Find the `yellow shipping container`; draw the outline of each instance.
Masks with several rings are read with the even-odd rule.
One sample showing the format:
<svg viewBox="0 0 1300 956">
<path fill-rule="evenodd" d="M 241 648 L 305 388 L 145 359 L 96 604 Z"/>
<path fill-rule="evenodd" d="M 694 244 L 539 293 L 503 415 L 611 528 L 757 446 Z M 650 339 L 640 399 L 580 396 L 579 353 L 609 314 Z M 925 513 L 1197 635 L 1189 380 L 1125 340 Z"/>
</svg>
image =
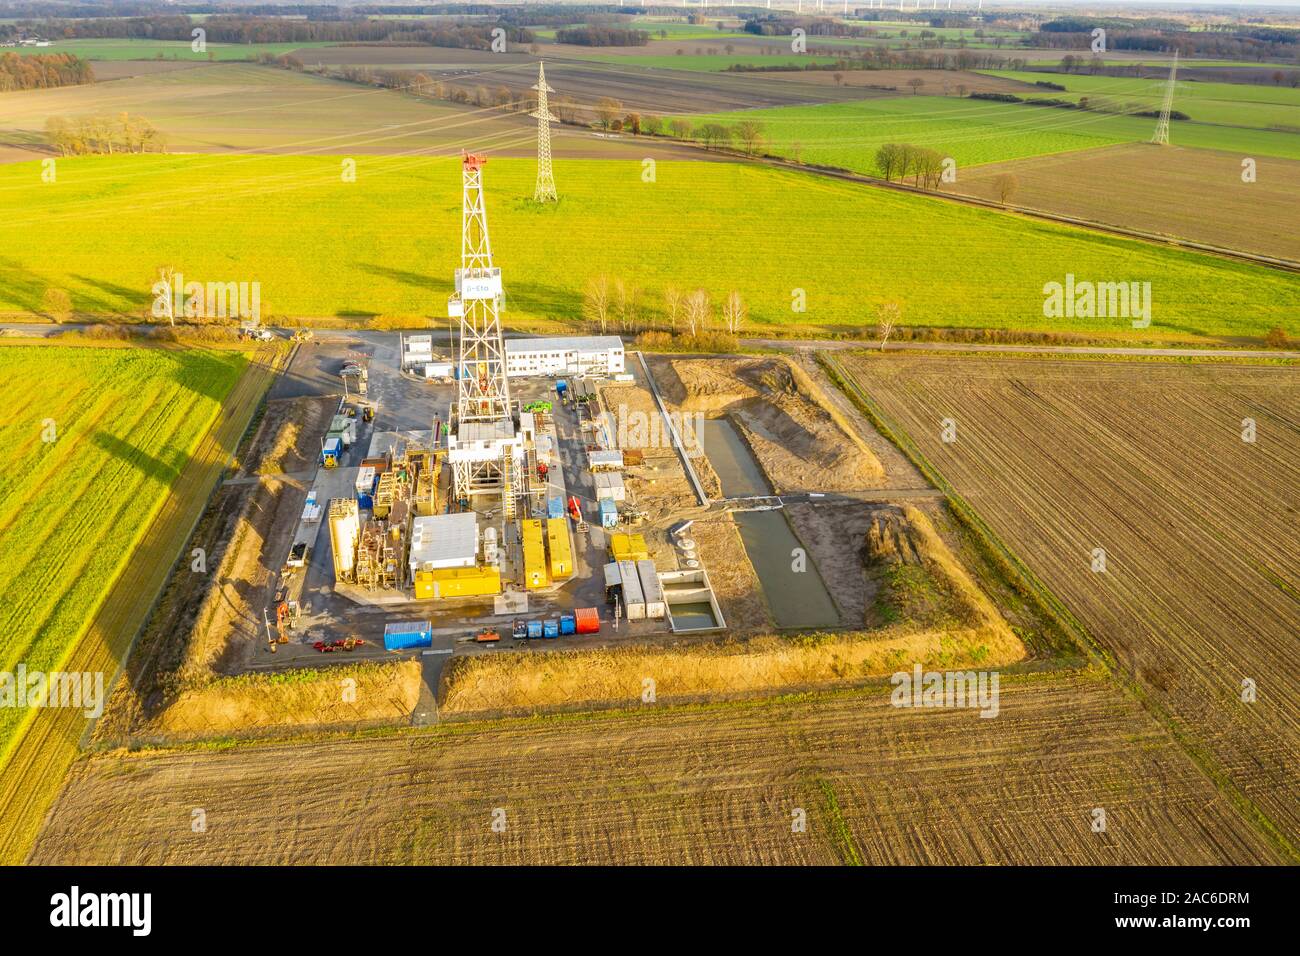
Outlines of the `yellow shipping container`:
<svg viewBox="0 0 1300 956">
<path fill-rule="evenodd" d="M 537 589 L 548 586 L 550 582 L 546 560 L 542 521 L 535 519 L 525 519 L 521 523 L 525 579 L 526 588 Z"/>
<path fill-rule="evenodd" d="M 643 534 L 614 533 L 610 537 L 610 548 L 612 557 L 616 561 L 623 561 L 628 560 L 635 561 L 648 559 L 649 555 Z"/>
<path fill-rule="evenodd" d="M 417 600 L 492 595 L 501 594 L 501 575 L 498 567 L 456 568 L 417 572 L 415 578 L 415 596 Z"/>
<path fill-rule="evenodd" d="M 556 580 L 568 579 L 573 574 L 573 561 L 567 519 L 549 519 L 547 523 L 547 535 L 549 551 L 551 577 Z"/>
</svg>

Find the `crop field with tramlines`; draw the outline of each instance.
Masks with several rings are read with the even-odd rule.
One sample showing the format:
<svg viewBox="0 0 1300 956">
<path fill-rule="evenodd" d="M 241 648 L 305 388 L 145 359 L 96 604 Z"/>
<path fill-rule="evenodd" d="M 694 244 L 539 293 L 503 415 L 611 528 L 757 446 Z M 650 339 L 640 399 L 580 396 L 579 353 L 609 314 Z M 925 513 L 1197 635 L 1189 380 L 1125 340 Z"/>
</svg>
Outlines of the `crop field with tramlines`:
<svg viewBox="0 0 1300 956">
<path fill-rule="evenodd" d="M 763 151 L 813 164 L 826 165 L 877 176 L 876 150 L 886 143 L 904 143 L 934 149 L 955 160 L 959 168 L 1035 156 L 1063 153 L 1119 143 L 1150 141 L 1156 122 L 1153 118 L 1119 114 L 986 101 L 957 96 L 960 80 L 951 80 L 952 96 L 902 96 L 856 102 L 784 107 L 685 117 L 697 126 L 712 122 L 732 126 L 748 120 L 762 124 L 767 141 Z M 1300 134 L 1262 128 L 1232 127 L 1185 121 L 1176 123 L 1170 137 L 1177 145 L 1213 149 L 1247 150 L 1251 154 L 1300 159 Z M 1029 86 L 1021 96 L 1035 90 Z"/>
<path fill-rule="evenodd" d="M 889 430 L 980 516 L 990 529 L 1060 601 L 1123 680 L 1127 680 L 1213 776 L 1238 795 L 1249 816 L 1294 850 L 1300 843 L 1300 654 L 1300 564 L 1300 387 L 1294 365 L 1234 366 L 1117 362 L 903 358 L 860 355 L 842 363 Z"/>
<path fill-rule="evenodd" d="M 9 385 L 10 413 L 0 428 L 0 446 L 5 449 L 5 466 L 0 472 L 0 665 L 0 671 L 12 673 L 20 662 L 30 671 L 57 671 L 130 558 L 136 543 L 196 444 L 216 416 L 222 401 L 248 362 L 243 353 L 151 348 L 16 346 L 0 347 L 0 374 Z M 7 706 L 0 710 L 0 757 L 6 753 L 26 710 Z"/>
<path fill-rule="evenodd" d="M 1294 131 L 1300 127 L 1300 88 L 1283 85 L 1251 85 L 1199 81 L 1177 84 L 1175 99 L 1177 109 L 1198 122 L 1267 129 L 1273 127 Z M 1077 102 L 1082 95 L 1094 102 L 1107 101 L 1117 106 L 1144 110 L 1159 109 L 1165 92 L 1165 70 L 1158 67 L 1150 70 L 1151 78 L 1119 77 L 1072 74 L 1054 74 L 1050 76 L 1032 72 L 996 71 L 991 74 L 1031 84 L 1044 80 L 1065 87 L 1065 91 L 1039 90 L 1025 94 L 1034 98 L 1056 98 Z"/>
<path fill-rule="evenodd" d="M 898 301 L 908 325 L 1098 332 L 1135 338 L 1262 335 L 1300 314 L 1300 287 L 1291 276 L 1253 266 L 951 203 L 740 163 L 658 162 L 648 183 L 642 163 L 588 160 L 556 161 L 563 200 L 548 208 L 532 203 L 536 162 L 496 158 L 485 173 L 494 252 L 511 265 L 508 307 L 512 326 L 549 322 L 570 327 L 582 321 L 584 290 L 601 274 L 635 288 L 637 305 L 616 331 L 663 323 L 664 290 L 704 288 L 717 302 L 735 288 L 750 310 L 746 331 L 869 331 L 883 302 Z M 138 316 L 145 312 L 159 263 L 171 262 L 190 280 L 260 282 L 263 315 L 320 318 L 396 317 L 414 324 L 443 320 L 436 264 L 453 265 L 459 252 L 460 174 L 454 158 L 356 157 L 356 182 L 340 177 L 341 157 L 212 157 L 134 156 L 61 160 L 57 186 L 41 183 L 37 163 L 0 167 L 0 191 L 17 209 L 0 238 L 0 313 L 39 313 L 45 289 L 66 288 L 77 313 Z M 1151 327 L 1134 333 L 1129 317 L 1051 319 L 1044 315 L 1044 286 L 1069 274 L 1093 281 L 1151 282 Z M 168 221 L 202 226 L 159 230 Z"/>
</svg>

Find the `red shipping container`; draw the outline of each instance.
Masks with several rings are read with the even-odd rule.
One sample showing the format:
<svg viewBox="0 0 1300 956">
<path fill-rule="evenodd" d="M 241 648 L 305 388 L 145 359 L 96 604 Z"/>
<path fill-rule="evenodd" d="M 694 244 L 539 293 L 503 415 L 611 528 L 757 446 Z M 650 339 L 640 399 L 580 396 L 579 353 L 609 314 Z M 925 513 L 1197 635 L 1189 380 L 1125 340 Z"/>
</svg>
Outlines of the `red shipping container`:
<svg viewBox="0 0 1300 956">
<path fill-rule="evenodd" d="M 593 608 L 578 608 L 574 610 L 576 627 L 576 633 L 581 634 L 598 633 L 600 629 L 600 621 L 597 609 Z"/>
</svg>

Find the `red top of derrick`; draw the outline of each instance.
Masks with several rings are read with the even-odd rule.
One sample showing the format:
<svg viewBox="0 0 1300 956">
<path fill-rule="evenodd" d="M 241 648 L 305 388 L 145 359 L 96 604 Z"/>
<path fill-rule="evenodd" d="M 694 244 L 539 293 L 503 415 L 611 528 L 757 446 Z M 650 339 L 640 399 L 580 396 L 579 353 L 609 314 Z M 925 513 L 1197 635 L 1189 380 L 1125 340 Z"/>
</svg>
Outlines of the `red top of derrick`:
<svg viewBox="0 0 1300 956">
<path fill-rule="evenodd" d="M 463 166 L 467 169 L 478 169 L 488 161 L 486 155 L 467 153 L 463 153 Z"/>
</svg>

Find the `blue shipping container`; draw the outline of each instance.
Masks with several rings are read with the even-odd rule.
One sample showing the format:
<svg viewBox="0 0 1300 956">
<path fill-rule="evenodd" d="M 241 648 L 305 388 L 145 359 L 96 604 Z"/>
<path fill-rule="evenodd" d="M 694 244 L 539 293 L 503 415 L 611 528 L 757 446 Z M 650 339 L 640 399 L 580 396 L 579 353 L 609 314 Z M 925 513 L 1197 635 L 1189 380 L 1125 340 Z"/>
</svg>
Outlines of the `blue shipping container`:
<svg viewBox="0 0 1300 956">
<path fill-rule="evenodd" d="M 560 616 L 560 633 L 566 635 L 572 634 L 576 633 L 576 620 L 574 615 L 568 614 Z"/>
<path fill-rule="evenodd" d="M 555 496 L 548 499 L 548 518 L 553 519 L 560 519 L 564 517 L 564 501 L 563 496 Z"/>
<path fill-rule="evenodd" d="M 599 510 L 602 527 L 609 528 L 617 527 L 618 520 L 617 509 L 614 501 L 607 498 L 602 498 L 599 502 Z"/>
<path fill-rule="evenodd" d="M 549 619 L 544 622 L 544 637 L 548 639 L 558 638 L 559 634 L 559 621 L 555 619 Z"/>
<path fill-rule="evenodd" d="M 373 510 L 373 495 L 369 493 L 359 493 L 357 495 L 358 506 L 360 510 Z"/>
<path fill-rule="evenodd" d="M 385 626 L 384 635 L 384 645 L 386 650 L 400 650 L 431 647 L 432 639 L 432 629 L 430 621 L 407 621 L 391 623 Z"/>
<path fill-rule="evenodd" d="M 541 621 L 531 620 L 527 622 L 527 633 L 529 638 L 541 638 L 543 635 L 543 626 Z"/>
<path fill-rule="evenodd" d="M 556 380 L 556 393 L 563 396 L 567 389 L 567 384 L 565 380 Z"/>
</svg>

